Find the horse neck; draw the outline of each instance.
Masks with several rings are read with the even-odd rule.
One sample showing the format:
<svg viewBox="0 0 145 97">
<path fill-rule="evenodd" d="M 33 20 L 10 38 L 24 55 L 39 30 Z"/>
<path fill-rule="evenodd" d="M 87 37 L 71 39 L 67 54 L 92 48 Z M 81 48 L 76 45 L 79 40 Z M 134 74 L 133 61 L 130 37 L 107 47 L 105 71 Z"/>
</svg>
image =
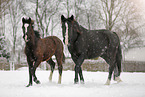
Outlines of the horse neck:
<svg viewBox="0 0 145 97">
<path fill-rule="evenodd" d="M 86 33 L 90 31 L 89 30 L 80 25 L 80 28 L 82 33 Z"/>
<path fill-rule="evenodd" d="M 80 37 L 84 39 L 82 40 L 85 40 L 87 36 L 87 33 L 90 31 L 80 25 L 79 28 L 80 26 L 79 31 L 81 32 L 77 32 L 77 30 L 73 30 L 73 33 L 76 33 L 77 35 L 76 39 L 75 38 L 73 43 L 71 43 L 69 44 L 71 45 L 75 45 L 73 44 L 75 41 L 77 41 L 80 35 L 83 37 Z"/>
<path fill-rule="evenodd" d="M 35 33 L 31 25 L 30 28 L 31 26 L 30 31 L 30 39 L 29 43 L 31 46 L 35 46 L 37 42 L 38 39 L 37 38 L 35 35 Z"/>
</svg>

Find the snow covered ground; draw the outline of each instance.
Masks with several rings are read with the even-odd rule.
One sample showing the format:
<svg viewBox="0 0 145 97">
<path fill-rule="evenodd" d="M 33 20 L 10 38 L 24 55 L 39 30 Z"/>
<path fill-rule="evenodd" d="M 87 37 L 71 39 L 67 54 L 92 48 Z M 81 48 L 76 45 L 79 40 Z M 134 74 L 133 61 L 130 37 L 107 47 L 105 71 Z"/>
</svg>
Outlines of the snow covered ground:
<svg viewBox="0 0 145 97">
<path fill-rule="evenodd" d="M 48 79 L 50 71 L 45 71 L 39 70 L 38 69 L 36 73 L 38 78 L 41 82 L 41 84 L 37 85 L 38 84 L 33 84 L 33 86 L 28 88 L 26 87 L 25 87 L 28 83 L 29 78 L 28 75 L 28 71 L 26 70 L 20 70 L 16 71 L 0 71 L 0 97 L 145 97 L 145 73 L 129 73 L 123 72 L 121 75 L 123 82 L 118 84 L 112 80 L 111 83 L 110 87 L 103 84 L 106 82 L 108 74 L 108 72 L 93 72 L 83 71 L 84 76 L 85 80 L 85 84 L 73 84 L 74 75 L 74 71 L 63 71 L 62 82 L 62 84 L 57 84 L 58 78 L 58 71 L 54 71 L 52 82 L 49 82 Z"/>
</svg>

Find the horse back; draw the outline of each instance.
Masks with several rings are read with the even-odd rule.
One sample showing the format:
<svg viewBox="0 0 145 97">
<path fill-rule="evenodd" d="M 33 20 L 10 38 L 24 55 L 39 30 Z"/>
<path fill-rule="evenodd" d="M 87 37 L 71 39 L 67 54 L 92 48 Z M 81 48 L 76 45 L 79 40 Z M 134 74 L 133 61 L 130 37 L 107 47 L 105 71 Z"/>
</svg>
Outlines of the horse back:
<svg viewBox="0 0 145 97">
<path fill-rule="evenodd" d="M 50 56 L 51 58 L 52 55 L 56 55 L 56 53 L 63 53 L 63 45 L 61 41 L 58 37 L 54 36 L 51 36 L 47 37 L 43 39 L 42 39 L 44 47 L 45 48 L 43 48 L 45 52 L 44 53 L 45 56 Z M 42 45 L 42 47 L 43 47 L 43 46 Z"/>
<path fill-rule="evenodd" d="M 58 37 L 54 36 L 48 36 L 50 37 L 46 37 L 44 40 L 48 41 L 47 42 L 54 45 L 56 49 L 60 49 L 59 48 L 63 49 L 63 45 L 62 42 Z M 50 42 L 51 42 L 52 43 L 50 43 Z"/>
<path fill-rule="evenodd" d="M 106 29 L 102 30 L 91 30 L 85 33 L 82 33 L 85 35 L 80 36 L 75 44 L 75 49 L 74 49 L 76 53 L 84 53 L 86 54 L 86 58 L 89 59 L 101 56 L 103 54 L 107 51 L 110 51 L 111 49 L 115 49 L 119 42 L 118 39 L 117 35 L 112 32 L 108 30 L 104 30 Z"/>
</svg>

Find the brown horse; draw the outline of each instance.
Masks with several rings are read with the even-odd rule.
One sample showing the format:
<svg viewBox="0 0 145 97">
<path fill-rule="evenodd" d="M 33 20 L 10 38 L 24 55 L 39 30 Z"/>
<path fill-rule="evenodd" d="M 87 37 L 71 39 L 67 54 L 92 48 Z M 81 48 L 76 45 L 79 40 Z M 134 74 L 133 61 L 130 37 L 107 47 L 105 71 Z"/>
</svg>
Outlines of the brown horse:
<svg viewBox="0 0 145 97">
<path fill-rule="evenodd" d="M 51 72 L 49 78 L 50 82 L 52 79 L 52 75 L 55 67 L 55 63 L 52 59 L 51 57 L 54 55 L 55 55 L 58 65 L 59 74 L 59 78 L 58 82 L 59 84 L 61 83 L 62 69 L 62 62 L 64 62 L 63 45 L 60 39 L 55 36 L 51 36 L 41 39 L 40 36 L 39 32 L 35 31 L 34 32 L 33 26 L 34 22 L 30 19 L 32 18 L 26 19 L 24 18 L 22 19 L 23 25 L 22 27 L 24 35 L 23 37 L 26 43 L 25 49 L 25 53 L 27 57 L 27 60 L 29 68 L 29 85 L 28 83 L 27 87 L 32 86 L 32 79 L 33 77 L 33 81 L 37 84 L 40 84 L 40 82 L 37 78 L 35 74 L 36 69 L 39 65 L 41 62 L 45 61 L 50 64 L 51 68 Z M 27 28 L 25 26 L 28 25 Z M 25 29 L 25 27 L 26 28 L 26 32 Z"/>
</svg>

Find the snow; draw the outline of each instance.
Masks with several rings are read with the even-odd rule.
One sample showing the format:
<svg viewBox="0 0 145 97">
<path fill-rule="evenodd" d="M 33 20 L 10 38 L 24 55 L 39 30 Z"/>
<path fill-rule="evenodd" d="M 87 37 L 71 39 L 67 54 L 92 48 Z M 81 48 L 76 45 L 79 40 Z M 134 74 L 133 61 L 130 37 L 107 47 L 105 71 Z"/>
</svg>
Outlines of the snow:
<svg viewBox="0 0 145 97">
<path fill-rule="evenodd" d="M 48 79 L 50 71 L 37 70 L 36 74 L 38 78 L 41 82 L 42 83 L 38 85 L 34 83 L 33 86 L 29 87 L 25 87 L 28 83 L 29 79 L 28 75 L 28 71 L 23 68 L 22 70 L 12 71 L 0 71 L 0 97 L 48 97 L 96 97 L 145 97 L 145 73 L 133 73 L 123 72 L 121 75 L 123 82 L 117 84 L 116 82 L 112 80 L 111 83 L 110 87 L 103 84 L 106 82 L 108 74 L 108 72 L 93 72 L 83 71 L 84 76 L 85 80 L 85 84 L 73 84 L 74 72 L 75 71 L 63 71 L 62 82 L 62 84 L 57 84 L 58 78 L 58 71 L 54 71 L 52 82 L 49 82 Z"/>
</svg>

